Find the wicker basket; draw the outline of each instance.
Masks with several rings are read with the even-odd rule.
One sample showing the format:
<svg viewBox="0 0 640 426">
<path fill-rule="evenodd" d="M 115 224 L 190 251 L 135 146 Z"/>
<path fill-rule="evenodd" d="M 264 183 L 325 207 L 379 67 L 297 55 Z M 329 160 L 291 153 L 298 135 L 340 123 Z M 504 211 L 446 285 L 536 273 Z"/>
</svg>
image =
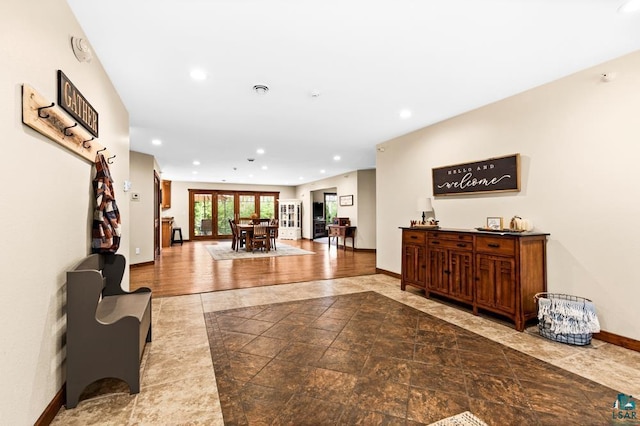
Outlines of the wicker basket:
<svg viewBox="0 0 640 426">
<path fill-rule="evenodd" d="M 551 331 L 549 325 L 539 321 L 538 326 L 540 335 L 551 340 L 574 345 L 590 345 L 592 338 L 592 333 L 576 334 L 557 334 Z M 591 302 L 591 300 L 584 298 L 565 294 L 553 293 L 548 293 L 537 293 L 534 297 L 536 304 L 540 298 L 567 300 L 577 302 Z"/>
</svg>

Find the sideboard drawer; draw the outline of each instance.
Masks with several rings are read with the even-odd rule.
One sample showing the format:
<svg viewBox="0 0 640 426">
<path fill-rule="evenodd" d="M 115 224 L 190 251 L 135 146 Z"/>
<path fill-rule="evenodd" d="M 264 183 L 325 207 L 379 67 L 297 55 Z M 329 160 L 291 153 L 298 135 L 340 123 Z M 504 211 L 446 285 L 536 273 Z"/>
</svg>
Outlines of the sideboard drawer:
<svg viewBox="0 0 640 426">
<path fill-rule="evenodd" d="M 413 231 L 405 230 L 402 235 L 403 243 L 422 244 L 426 243 L 426 232 L 422 231 Z"/>
<path fill-rule="evenodd" d="M 506 255 L 510 256 L 515 254 L 515 238 L 504 237 L 476 236 L 476 250 L 479 252 L 501 255 Z"/>
<path fill-rule="evenodd" d="M 461 241 L 471 243 L 473 242 L 473 235 L 469 234 L 462 233 L 444 232 L 440 232 L 437 231 L 429 233 L 429 240 L 444 240 Z"/>
</svg>

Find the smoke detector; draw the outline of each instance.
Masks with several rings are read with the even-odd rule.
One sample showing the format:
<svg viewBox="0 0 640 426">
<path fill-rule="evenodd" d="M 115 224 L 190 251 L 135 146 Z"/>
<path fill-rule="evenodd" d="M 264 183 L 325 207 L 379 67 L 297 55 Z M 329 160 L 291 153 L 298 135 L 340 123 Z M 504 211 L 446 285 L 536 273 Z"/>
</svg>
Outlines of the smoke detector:
<svg viewBox="0 0 640 426">
<path fill-rule="evenodd" d="M 89 44 L 87 40 L 83 38 L 71 37 L 71 43 L 74 54 L 79 62 L 87 62 L 87 63 L 91 62 L 92 56 L 92 51 Z"/>
</svg>

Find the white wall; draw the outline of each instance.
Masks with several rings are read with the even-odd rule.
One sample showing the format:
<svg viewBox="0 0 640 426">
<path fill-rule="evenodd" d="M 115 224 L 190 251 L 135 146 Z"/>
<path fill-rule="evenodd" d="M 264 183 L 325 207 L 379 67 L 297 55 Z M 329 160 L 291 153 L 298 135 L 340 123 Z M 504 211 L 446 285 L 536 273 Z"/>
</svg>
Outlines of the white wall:
<svg viewBox="0 0 640 426">
<path fill-rule="evenodd" d="M 154 261 L 154 194 L 155 189 L 154 184 L 154 171 L 156 162 L 153 156 L 132 151 L 130 154 L 130 179 L 132 186 L 130 191 L 127 195 L 130 201 L 130 221 L 131 225 L 130 250 L 131 255 L 130 264 L 136 264 Z M 140 254 L 136 254 L 136 248 L 140 248 Z M 133 199 L 132 194 L 137 194 L 137 199 Z"/>
<path fill-rule="evenodd" d="M 171 194 L 171 208 L 162 210 L 161 213 L 162 217 L 174 217 L 174 226 L 182 228 L 183 237 L 186 241 L 190 236 L 189 218 L 189 189 L 216 190 L 245 191 L 280 192 L 280 199 L 287 199 L 294 198 L 294 187 L 286 186 L 250 185 L 197 182 L 188 182 L 172 181 Z"/>
<path fill-rule="evenodd" d="M 384 152 L 377 152 L 377 267 L 400 274 L 401 226 L 408 226 L 411 219 L 417 219 L 416 200 L 419 196 L 432 196 L 431 168 L 516 153 L 522 156 L 522 192 L 491 195 L 437 198 L 432 202 L 441 226 L 467 229 L 483 225 L 487 216 L 501 216 L 508 220 L 514 215 L 531 219 L 537 230 L 550 233 L 548 244 L 548 286 L 550 291 L 567 293 L 589 298 L 595 302 L 603 330 L 634 339 L 640 339 L 640 270 L 634 266 L 640 252 L 640 228 L 634 223 L 640 215 L 637 181 L 637 161 L 640 150 L 640 127 L 637 122 L 640 105 L 640 51 L 382 144 Z M 607 83 L 599 79 L 602 72 L 616 73 L 617 79 Z"/>
<path fill-rule="evenodd" d="M 62 69 L 99 113 L 100 142 L 117 156 L 111 167 L 117 201 L 123 221 L 123 236 L 120 252 L 128 258 L 129 236 L 129 205 L 124 196 L 122 185 L 129 172 L 129 151 L 128 114 L 97 58 L 90 63 L 78 63 L 70 47 L 70 36 L 85 36 L 64 0 L 3 0 L 0 5 L 0 130 L 3 153 L 0 157 L 0 222 L 2 226 L 0 253 L 2 280 L 0 287 L 0 375 L 3 384 L 0 388 L 0 423 L 10 425 L 34 424 L 63 385 L 65 350 L 62 344 L 66 326 L 65 308 L 66 296 L 65 285 L 66 271 L 90 252 L 90 227 L 93 205 L 92 181 L 94 173 L 93 165 L 21 123 L 21 84 L 29 84 L 51 101 L 57 101 L 57 70 Z M 125 285 L 128 289 L 129 275 L 125 274 Z"/>
</svg>

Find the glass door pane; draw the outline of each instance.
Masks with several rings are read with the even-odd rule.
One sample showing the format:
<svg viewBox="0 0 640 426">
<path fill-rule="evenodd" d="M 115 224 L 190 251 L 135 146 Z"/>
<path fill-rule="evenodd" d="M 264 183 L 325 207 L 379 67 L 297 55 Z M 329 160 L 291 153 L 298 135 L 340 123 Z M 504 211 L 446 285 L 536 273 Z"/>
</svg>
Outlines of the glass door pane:
<svg viewBox="0 0 640 426">
<path fill-rule="evenodd" d="M 244 195 L 239 195 L 239 217 L 244 218 L 250 218 L 252 214 L 256 213 L 255 199 L 255 195 L 248 195 L 242 194 Z"/>
<path fill-rule="evenodd" d="M 225 236 L 230 237 L 232 233 L 228 219 L 235 220 L 235 198 L 234 194 L 223 194 L 221 193 L 217 195 L 217 236 Z"/>
<path fill-rule="evenodd" d="M 201 194 L 195 193 L 193 197 L 194 225 L 194 236 L 211 236 L 213 232 L 212 223 L 213 211 L 212 206 L 213 196 L 210 194 Z"/>
<path fill-rule="evenodd" d="M 267 218 L 272 219 L 276 218 L 275 213 L 275 196 L 271 195 L 260 195 L 260 207 L 259 205 L 260 212 L 260 218 Z"/>
<path fill-rule="evenodd" d="M 329 225 L 333 223 L 333 219 L 337 216 L 338 200 L 337 194 L 333 193 L 324 193 L 325 208 L 325 212 L 326 224 Z"/>
</svg>

